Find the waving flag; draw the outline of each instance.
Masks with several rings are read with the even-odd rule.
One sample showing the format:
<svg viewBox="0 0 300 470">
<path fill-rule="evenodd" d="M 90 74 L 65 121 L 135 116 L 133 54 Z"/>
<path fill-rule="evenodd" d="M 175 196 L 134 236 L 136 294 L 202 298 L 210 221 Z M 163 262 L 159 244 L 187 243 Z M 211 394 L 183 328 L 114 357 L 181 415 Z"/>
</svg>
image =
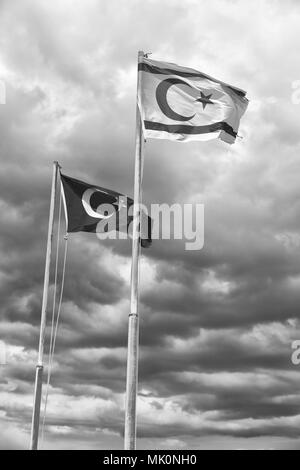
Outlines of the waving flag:
<svg viewBox="0 0 300 470">
<path fill-rule="evenodd" d="M 133 203 L 132 199 L 120 193 L 81 181 L 61 174 L 61 178 L 67 223 L 67 229 L 68 233 L 81 231 L 97 233 L 103 233 L 113 231 L 111 230 L 127 233 L 130 237 L 132 234 L 132 229 L 133 213 L 132 209 Z M 141 222 L 141 245 L 144 247 L 149 247 L 151 243 L 151 218 L 142 211 Z"/>
<path fill-rule="evenodd" d="M 247 108 L 248 102 L 245 91 L 227 84 L 195 70 L 170 63 L 162 62 L 143 58 L 139 63 L 138 68 L 141 78 L 141 90 L 138 100 L 142 118 L 145 138 L 157 138 L 184 141 L 199 140 L 206 140 L 217 138 L 231 144 L 235 142 L 241 118 Z"/>
</svg>

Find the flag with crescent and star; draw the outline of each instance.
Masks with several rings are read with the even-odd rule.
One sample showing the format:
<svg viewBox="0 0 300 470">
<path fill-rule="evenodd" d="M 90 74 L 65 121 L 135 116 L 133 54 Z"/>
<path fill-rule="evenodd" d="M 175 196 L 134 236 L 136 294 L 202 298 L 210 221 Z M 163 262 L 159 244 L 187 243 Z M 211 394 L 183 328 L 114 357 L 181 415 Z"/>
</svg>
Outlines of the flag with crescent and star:
<svg viewBox="0 0 300 470">
<path fill-rule="evenodd" d="M 220 139 L 230 144 L 234 143 L 237 136 L 240 120 L 246 110 L 248 103 L 245 91 L 213 78 L 201 72 L 174 64 L 154 60 L 144 57 L 138 66 L 141 82 L 138 101 L 143 123 L 144 138 L 157 138 L 181 141 Z"/>
<path fill-rule="evenodd" d="M 96 185 L 92 185 L 68 176 L 61 174 L 62 193 L 67 223 L 67 233 L 83 231 L 96 233 L 115 232 L 121 232 L 132 236 L 133 207 L 134 201 L 123 194 Z M 145 208 L 141 209 L 141 246 L 146 248 L 150 246 L 152 241 L 151 238 L 152 220 L 145 212 Z"/>
</svg>

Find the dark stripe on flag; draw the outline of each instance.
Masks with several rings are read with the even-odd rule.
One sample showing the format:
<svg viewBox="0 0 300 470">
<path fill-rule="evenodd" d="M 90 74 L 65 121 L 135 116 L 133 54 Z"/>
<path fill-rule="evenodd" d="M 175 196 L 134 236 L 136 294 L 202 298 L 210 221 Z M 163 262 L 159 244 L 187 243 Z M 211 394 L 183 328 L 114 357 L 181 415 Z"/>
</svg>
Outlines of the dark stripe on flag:
<svg viewBox="0 0 300 470">
<path fill-rule="evenodd" d="M 237 134 L 229 124 L 225 122 L 219 122 L 207 125 L 199 126 L 192 126 L 177 124 L 173 125 L 169 125 L 156 122 L 148 121 L 144 121 L 145 128 L 149 130 L 162 131 L 175 134 L 202 134 L 214 132 L 223 130 L 228 134 L 236 138 Z"/>
<path fill-rule="evenodd" d="M 199 72 L 195 73 L 191 72 L 186 72 L 173 69 L 163 68 L 152 65 L 146 63 L 140 62 L 138 65 L 138 70 L 141 71 L 155 74 L 172 75 L 176 75 L 182 77 L 189 78 L 200 78 L 207 79 L 211 81 L 225 86 L 229 88 L 237 94 L 242 97 L 246 97 L 246 92 L 240 89 L 236 88 L 221 81 L 215 79 L 209 76 Z"/>
</svg>

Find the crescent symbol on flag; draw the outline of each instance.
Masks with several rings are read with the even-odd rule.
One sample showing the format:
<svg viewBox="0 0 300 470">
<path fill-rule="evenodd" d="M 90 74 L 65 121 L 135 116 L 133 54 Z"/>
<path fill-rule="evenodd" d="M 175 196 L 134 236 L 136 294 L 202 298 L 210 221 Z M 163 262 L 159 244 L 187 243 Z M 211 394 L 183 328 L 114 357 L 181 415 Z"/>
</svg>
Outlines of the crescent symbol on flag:
<svg viewBox="0 0 300 470">
<path fill-rule="evenodd" d="M 92 209 L 90 202 L 91 196 L 96 192 L 104 192 L 99 189 L 95 188 L 89 188 L 83 193 L 82 198 L 82 203 L 85 210 L 90 217 L 101 219 L 108 219 L 114 215 L 114 213 L 111 214 L 106 216 L 99 213 Z"/>
<path fill-rule="evenodd" d="M 169 118 L 173 120 L 180 121 L 188 121 L 193 118 L 195 114 L 191 116 L 184 116 L 174 111 L 169 105 L 167 99 L 167 93 L 170 87 L 174 85 L 182 84 L 192 88 L 189 84 L 182 80 L 175 78 L 171 78 L 164 80 L 157 86 L 156 93 L 156 99 L 159 106 L 162 112 Z"/>
</svg>

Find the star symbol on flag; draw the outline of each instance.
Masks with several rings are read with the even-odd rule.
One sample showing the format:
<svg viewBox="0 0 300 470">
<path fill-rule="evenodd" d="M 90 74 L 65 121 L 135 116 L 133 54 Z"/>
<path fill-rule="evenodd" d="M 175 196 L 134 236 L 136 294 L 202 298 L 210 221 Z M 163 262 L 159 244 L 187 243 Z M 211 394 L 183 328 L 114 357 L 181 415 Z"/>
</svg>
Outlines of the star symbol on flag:
<svg viewBox="0 0 300 470">
<path fill-rule="evenodd" d="M 202 103 L 203 109 L 204 110 L 207 104 L 214 104 L 210 99 L 212 95 L 213 94 L 205 95 L 201 90 L 200 93 L 201 96 L 197 99 L 195 100 Z"/>
</svg>

